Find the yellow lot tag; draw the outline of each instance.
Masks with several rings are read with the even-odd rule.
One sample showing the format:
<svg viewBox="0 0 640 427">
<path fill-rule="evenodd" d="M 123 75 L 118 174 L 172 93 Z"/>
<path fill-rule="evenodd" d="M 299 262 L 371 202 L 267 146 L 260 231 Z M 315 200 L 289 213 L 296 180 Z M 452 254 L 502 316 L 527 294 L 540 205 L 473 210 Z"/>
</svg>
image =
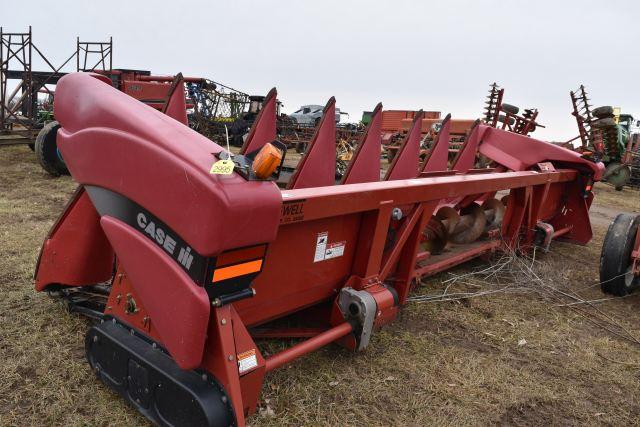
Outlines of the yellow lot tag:
<svg viewBox="0 0 640 427">
<path fill-rule="evenodd" d="M 213 164 L 210 170 L 210 174 L 214 174 L 229 175 L 233 173 L 234 165 L 234 161 L 227 159 L 223 160 L 219 160 L 214 163 Z"/>
</svg>

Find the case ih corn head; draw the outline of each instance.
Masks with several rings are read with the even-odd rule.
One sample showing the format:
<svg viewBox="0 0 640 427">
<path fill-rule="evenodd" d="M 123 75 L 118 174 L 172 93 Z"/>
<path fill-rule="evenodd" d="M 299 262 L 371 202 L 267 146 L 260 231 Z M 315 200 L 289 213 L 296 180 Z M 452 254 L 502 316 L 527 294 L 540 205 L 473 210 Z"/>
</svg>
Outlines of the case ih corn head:
<svg viewBox="0 0 640 427">
<path fill-rule="evenodd" d="M 86 335 L 86 356 L 98 377 L 151 420 L 160 425 L 242 425 L 256 409 L 264 377 L 273 370 L 332 342 L 356 351 L 365 350 L 377 330 L 395 319 L 418 277 L 434 274 L 470 259 L 509 247 L 523 252 L 538 244 L 546 249 L 554 238 L 585 245 L 592 235 L 588 214 L 592 183 L 600 178 L 603 167 L 571 151 L 525 136 L 477 123 L 449 169 L 447 165 L 450 119 L 444 119 L 438 139 L 421 164 L 419 159 L 422 112 L 418 113 L 384 178 L 380 179 L 381 104 L 377 106 L 342 179 L 335 181 L 335 101 L 331 99 L 304 156 L 294 171 L 282 167 L 284 147 L 276 139 L 276 92 L 271 90 L 240 153 L 229 160 L 229 152 L 169 116 L 148 107 L 90 75 L 80 73 L 66 76 L 59 82 L 55 112 L 62 126 L 58 132 L 59 147 L 75 180 L 81 185 L 44 242 L 35 273 L 36 290 L 49 290 L 69 298 L 71 306 L 100 320 Z M 256 343 L 261 338 L 293 338 L 301 341 L 279 353 L 263 355 Z M 493 160 L 493 168 L 474 170 L 477 152 Z M 501 202 L 494 197 L 500 189 L 510 192 Z"/>
</svg>

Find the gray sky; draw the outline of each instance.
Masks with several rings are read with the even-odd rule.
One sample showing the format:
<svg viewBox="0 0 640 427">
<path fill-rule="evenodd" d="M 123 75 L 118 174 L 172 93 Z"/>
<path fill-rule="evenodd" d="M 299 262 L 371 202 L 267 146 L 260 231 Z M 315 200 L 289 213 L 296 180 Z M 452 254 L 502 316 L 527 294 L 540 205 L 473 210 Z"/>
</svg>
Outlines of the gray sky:
<svg viewBox="0 0 640 427">
<path fill-rule="evenodd" d="M 252 94 L 264 94 L 275 85 L 288 113 L 302 104 L 323 103 L 334 94 L 338 105 L 354 121 L 381 101 L 386 109 L 434 109 L 463 119 L 480 117 L 489 83 L 496 81 L 505 88 L 505 101 L 518 106 L 540 108 L 539 121 L 548 126 L 533 135 L 545 139 L 565 140 L 577 135 L 568 93 L 584 82 L 595 104 L 620 106 L 625 111 L 640 117 L 640 102 L 637 92 L 640 63 L 640 1 L 377 1 L 224 1 L 157 1 L 106 2 L 58 0 L 54 2 L 0 0 L 0 24 L 8 31 L 22 31 L 32 24 L 35 44 L 57 65 L 73 52 L 77 35 L 83 40 L 99 41 L 114 36 L 114 68 L 142 68 L 160 74 L 182 72 L 186 75 L 206 77 Z"/>
</svg>

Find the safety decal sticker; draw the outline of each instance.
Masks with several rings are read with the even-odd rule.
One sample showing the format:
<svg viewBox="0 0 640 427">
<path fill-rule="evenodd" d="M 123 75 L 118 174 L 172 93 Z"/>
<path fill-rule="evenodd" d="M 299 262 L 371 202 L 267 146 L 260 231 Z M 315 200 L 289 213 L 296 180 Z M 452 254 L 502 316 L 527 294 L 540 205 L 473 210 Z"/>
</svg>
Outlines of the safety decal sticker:
<svg viewBox="0 0 640 427">
<path fill-rule="evenodd" d="M 258 366 L 257 358 L 255 348 L 237 355 L 239 373 L 242 374 Z"/>
<path fill-rule="evenodd" d="M 344 241 L 329 243 L 328 240 L 328 232 L 322 232 L 317 234 L 317 237 L 314 258 L 314 263 L 317 262 L 339 257 L 344 255 L 345 245 L 346 247 L 346 242 Z"/>
<path fill-rule="evenodd" d="M 325 251 L 325 259 L 337 258 L 338 257 L 343 256 L 346 242 L 344 241 L 340 241 L 342 242 L 336 242 L 328 244 L 327 247 Z"/>
<path fill-rule="evenodd" d="M 314 258 L 314 262 L 318 262 L 325 259 L 325 254 L 327 245 L 328 237 L 328 232 L 323 232 L 319 233 L 318 232 Z"/>
</svg>

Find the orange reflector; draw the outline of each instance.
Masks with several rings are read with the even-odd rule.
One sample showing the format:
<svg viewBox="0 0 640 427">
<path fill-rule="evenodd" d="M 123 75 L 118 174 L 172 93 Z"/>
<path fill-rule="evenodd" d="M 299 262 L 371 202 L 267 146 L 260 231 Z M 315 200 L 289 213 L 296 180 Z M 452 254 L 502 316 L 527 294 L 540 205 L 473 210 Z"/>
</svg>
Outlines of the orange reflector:
<svg viewBox="0 0 640 427">
<path fill-rule="evenodd" d="M 266 143 L 260 150 L 255 157 L 253 163 L 253 169 L 255 176 L 259 179 L 267 179 L 273 174 L 280 163 L 283 156 L 282 152 L 270 143 Z"/>
<path fill-rule="evenodd" d="M 256 260 L 221 268 L 215 270 L 213 276 L 212 283 L 256 272 L 260 271 L 262 265 L 263 259 L 258 259 L 260 260 Z"/>
</svg>

